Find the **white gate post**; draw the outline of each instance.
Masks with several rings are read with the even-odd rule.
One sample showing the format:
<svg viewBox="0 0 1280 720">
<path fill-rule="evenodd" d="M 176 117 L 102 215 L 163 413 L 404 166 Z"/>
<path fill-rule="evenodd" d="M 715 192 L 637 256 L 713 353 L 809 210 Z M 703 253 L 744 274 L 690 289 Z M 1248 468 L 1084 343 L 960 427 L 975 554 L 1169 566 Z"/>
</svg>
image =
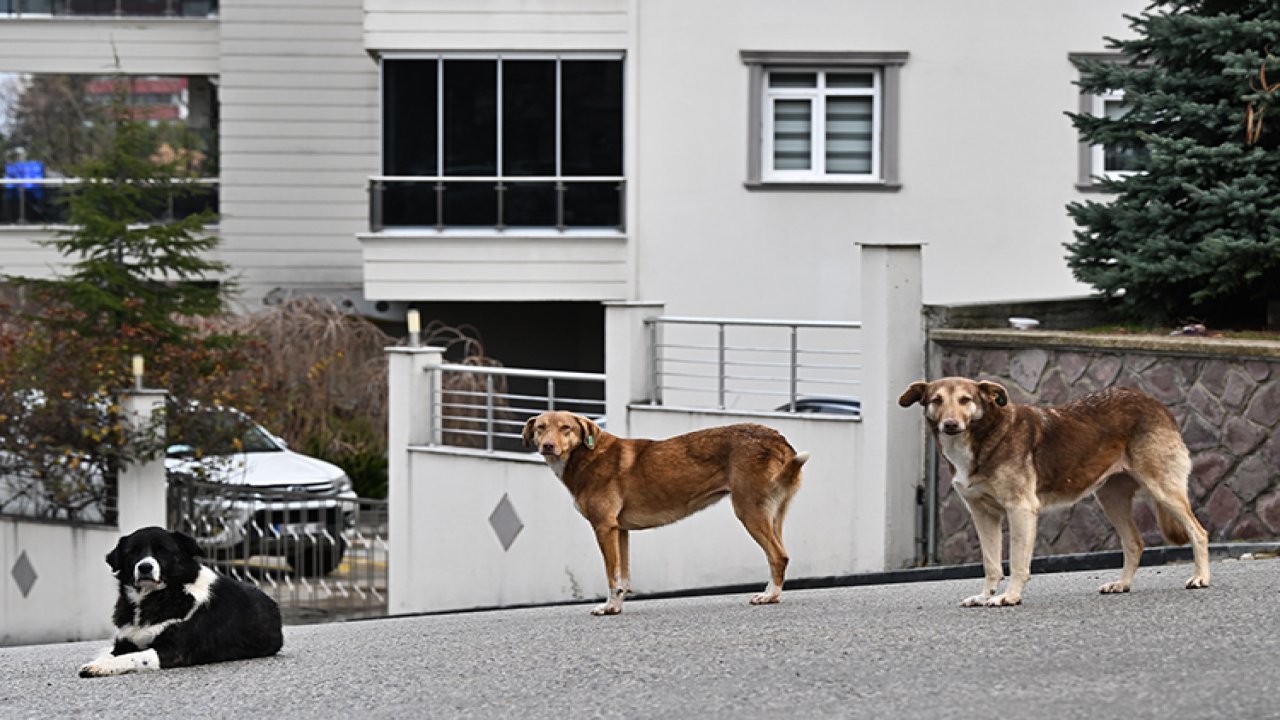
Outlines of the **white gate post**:
<svg viewBox="0 0 1280 720">
<path fill-rule="evenodd" d="M 416 482 L 412 475 L 411 447 L 436 444 L 440 441 L 440 423 L 434 418 L 435 406 L 440 401 L 441 385 L 441 372 L 427 372 L 429 367 L 442 365 L 444 349 L 434 347 L 393 347 L 386 350 L 388 357 L 388 537 L 389 551 L 388 576 L 388 613 L 394 614 L 411 605 L 407 599 L 413 597 L 415 587 L 424 587 L 431 568 L 418 568 L 413 559 L 415 525 L 412 515 Z"/>
<path fill-rule="evenodd" d="M 119 470 L 117 492 L 117 524 L 122 534 L 127 534 L 142 527 L 154 526 L 167 527 L 167 484 L 164 453 L 160 452 L 158 456 L 145 461 L 125 464 Z M 120 392 L 119 400 L 124 421 L 133 433 L 152 431 L 160 436 L 152 439 L 162 441 L 166 431 L 162 413 L 167 395 L 166 390 L 152 389 L 131 389 Z"/>
<path fill-rule="evenodd" d="M 922 310 L 921 243 L 859 243 L 861 259 L 864 380 L 862 390 L 862 425 L 865 439 L 860 481 L 866 486 L 865 501 L 860 503 L 854 525 L 863 562 L 882 563 L 887 570 L 911 565 L 915 558 L 916 520 L 916 492 L 924 477 L 921 416 L 919 411 L 898 407 L 897 398 L 910 383 L 924 378 L 924 320 Z"/>
<path fill-rule="evenodd" d="M 647 399 L 652 400 L 650 384 L 653 369 L 649 336 L 644 320 L 649 317 L 662 315 L 665 305 L 660 302 L 606 302 L 605 307 L 606 318 L 605 339 L 605 374 L 606 378 L 605 409 L 609 433 L 625 437 L 630 436 L 628 409 L 630 403 Z"/>
</svg>

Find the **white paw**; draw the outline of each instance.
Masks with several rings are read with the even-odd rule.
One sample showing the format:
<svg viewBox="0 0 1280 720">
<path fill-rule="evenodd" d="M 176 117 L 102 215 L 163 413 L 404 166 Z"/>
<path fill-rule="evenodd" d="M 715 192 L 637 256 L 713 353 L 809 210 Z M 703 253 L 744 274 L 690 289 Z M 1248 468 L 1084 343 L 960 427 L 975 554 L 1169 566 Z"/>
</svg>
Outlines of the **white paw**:
<svg viewBox="0 0 1280 720">
<path fill-rule="evenodd" d="M 1020 596 L 1005 593 L 989 598 L 985 603 L 987 607 L 992 607 L 1015 606 L 1021 604 Z"/>
<path fill-rule="evenodd" d="M 965 598 L 960 604 L 963 607 L 972 607 L 985 606 L 987 602 L 992 596 L 984 593 Z"/>
<path fill-rule="evenodd" d="M 770 592 L 766 591 L 751 597 L 750 604 L 755 605 L 772 604 L 776 604 L 780 602 L 780 592 Z"/>
<path fill-rule="evenodd" d="M 1125 593 L 1130 592 L 1131 587 L 1130 583 L 1119 581 L 1107 583 L 1098 588 L 1100 593 L 1105 594 Z"/>
<path fill-rule="evenodd" d="M 1188 589 L 1200 589 L 1209 587 L 1210 582 L 1207 576 L 1201 576 L 1197 575 L 1188 580 L 1185 587 Z"/>
<path fill-rule="evenodd" d="M 592 609 L 591 614 L 595 616 L 613 615 L 620 614 L 622 608 L 620 604 L 615 604 L 611 602 L 606 602 Z"/>
</svg>

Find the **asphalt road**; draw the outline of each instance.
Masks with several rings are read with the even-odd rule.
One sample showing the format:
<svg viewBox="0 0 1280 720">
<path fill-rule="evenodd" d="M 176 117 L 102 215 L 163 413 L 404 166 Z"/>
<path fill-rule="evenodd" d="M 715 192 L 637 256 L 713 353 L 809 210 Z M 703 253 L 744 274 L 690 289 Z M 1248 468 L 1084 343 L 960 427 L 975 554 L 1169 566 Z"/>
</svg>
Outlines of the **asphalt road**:
<svg viewBox="0 0 1280 720">
<path fill-rule="evenodd" d="M 1280 560 L 1215 561 L 1213 587 L 1193 592 L 1181 588 L 1191 568 L 1179 565 L 1142 569 L 1131 595 L 1100 596 L 1095 588 L 1115 570 L 1034 576 L 1020 608 L 959 608 L 958 601 L 978 590 L 980 580 L 961 580 L 788 592 L 779 606 L 749 607 L 746 596 L 717 596 L 629 602 L 621 616 L 596 618 L 582 605 L 286 627 L 285 651 L 273 658 L 102 679 L 80 680 L 75 672 L 103 643 L 86 643 L 0 648 L 0 718 L 108 718 L 229 717 L 282 718 L 408 717 L 475 718 L 980 718 L 1280 718 Z"/>
</svg>

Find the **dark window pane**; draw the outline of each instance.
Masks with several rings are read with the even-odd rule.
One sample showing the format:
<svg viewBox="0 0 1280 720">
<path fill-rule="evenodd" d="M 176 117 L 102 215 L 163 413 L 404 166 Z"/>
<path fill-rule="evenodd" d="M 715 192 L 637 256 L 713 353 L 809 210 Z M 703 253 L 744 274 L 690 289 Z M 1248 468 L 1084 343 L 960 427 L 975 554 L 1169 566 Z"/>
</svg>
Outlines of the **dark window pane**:
<svg viewBox="0 0 1280 720">
<path fill-rule="evenodd" d="M 496 60 L 449 60 L 445 62 L 444 111 L 444 175 L 496 175 L 497 143 L 497 101 Z"/>
<path fill-rule="evenodd" d="M 622 63 L 618 61 L 567 61 L 562 62 L 562 174 L 567 176 L 576 175 L 600 175 L 613 176 L 622 174 Z"/>
<path fill-rule="evenodd" d="M 619 227 L 621 223 L 621 196 L 618 182 L 605 182 L 603 183 L 566 183 L 565 204 L 565 225 L 571 227 Z"/>
<path fill-rule="evenodd" d="M 488 181 L 482 182 L 447 182 L 444 194 L 443 220 L 446 227 L 496 226 L 498 221 L 497 212 L 497 192 L 495 183 Z"/>
<path fill-rule="evenodd" d="M 437 60 L 399 60 L 383 62 L 383 173 L 388 175 L 412 176 L 433 176 L 437 174 Z"/>
<path fill-rule="evenodd" d="M 503 63 L 503 175 L 550 176 L 555 174 L 555 61 L 508 61 Z"/>
<path fill-rule="evenodd" d="M 384 185 L 382 199 L 382 211 L 383 225 L 389 227 L 433 227 L 437 225 L 437 206 L 434 182 L 389 182 Z"/>
<path fill-rule="evenodd" d="M 557 202 L 555 188 L 555 183 L 507 183 L 504 195 L 504 225 L 516 227 L 553 227 L 557 224 L 556 212 Z"/>
</svg>

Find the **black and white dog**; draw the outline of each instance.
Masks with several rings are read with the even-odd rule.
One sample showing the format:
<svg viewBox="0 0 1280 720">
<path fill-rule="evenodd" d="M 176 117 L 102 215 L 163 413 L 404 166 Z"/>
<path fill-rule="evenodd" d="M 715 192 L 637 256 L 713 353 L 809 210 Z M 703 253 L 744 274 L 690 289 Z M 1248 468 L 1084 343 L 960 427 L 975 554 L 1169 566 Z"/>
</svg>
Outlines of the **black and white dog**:
<svg viewBox="0 0 1280 720">
<path fill-rule="evenodd" d="M 120 585 L 113 618 L 116 628 L 114 646 L 80 668 L 80 677 L 96 677 L 273 655 L 283 644 L 280 612 L 276 602 L 257 589 L 221 575 L 196 560 L 202 551 L 192 537 L 158 527 L 146 527 L 120 539 L 115 549 L 105 557 Z"/>
</svg>

